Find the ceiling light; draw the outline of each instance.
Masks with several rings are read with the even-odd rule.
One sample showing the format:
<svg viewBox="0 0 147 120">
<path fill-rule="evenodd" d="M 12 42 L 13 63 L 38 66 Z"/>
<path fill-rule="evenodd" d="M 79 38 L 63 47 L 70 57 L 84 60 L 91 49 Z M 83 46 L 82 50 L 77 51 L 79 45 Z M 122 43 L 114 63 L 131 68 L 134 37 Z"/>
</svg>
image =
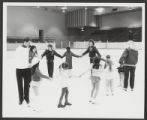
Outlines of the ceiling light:
<svg viewBox="0 0 147 120">
<path fill-rule="evenodd" d="M 66 12 L 65 9 L 62 9 L 62 13 L 65 13 Z"/>
<path fill-rule="evenodd" d="M 84 31 L 84 28 L 82 26 L 81 31 Z"/>
<path fill-rule="evenodd" d="M 137 7 L 130 7 L 127 9 L 132 10 L 136 8 Z"/>
<path fill-rule="evenodd" d="M 86 10 L 89 8 L 85 7 L 85 11 Z"/>
<path fill-rule="evenodd" d="M 65 13 L 67 9 L 67 7 L 65 6 L 63 7 L 61 7 L 62 13 Z"/>
<path fill-rule="evenodd" d="M 96 8 L 95 10 L 100 13 L 102 13 L 104 10 L 104 8 L 100 7 L 102 8 Z"/>
<path fill-rule="evenodd" d="M 66 10 L 68 8 L 65 6 L 60 8 L 63 10 Z"/>
</svg>

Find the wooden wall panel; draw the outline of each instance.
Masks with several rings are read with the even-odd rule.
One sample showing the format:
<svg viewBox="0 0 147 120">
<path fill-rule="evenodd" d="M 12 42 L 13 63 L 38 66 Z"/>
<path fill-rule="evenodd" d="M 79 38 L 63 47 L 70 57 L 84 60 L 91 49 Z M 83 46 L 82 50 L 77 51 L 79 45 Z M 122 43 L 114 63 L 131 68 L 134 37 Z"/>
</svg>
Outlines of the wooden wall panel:
<svg viewBox="0 0 147 120">
<path fill-rule="evenodd" d="M 74 27 L 79 28 L 84 26 L 91 27 L 99 27 L 100 23 L 99 24 L 100 20 L 99 16 L 97 16 L 93 15 L 93 11 L 89 9 L 85 10 L 86 9 L 77 9 L 79 10 L 71 11 L 67 12 L 65 18 L 66 16 L 66 21 L 67 27 L 73 28 L 71 27 L 76 28 Z"/>
<path fill-rule="evenodd" d="M 88 20 L 87 19 L 85 15 L 87 15 L 85 13 L 85 9 L 78 9 L 80 10 L 71 11 L 67 12 L 65 16 L 66 17 L 66 21 L 67 27 L 80 27 L 88 25 L 87 24 L 87 23 L 84 22 Z"/>
</svg>

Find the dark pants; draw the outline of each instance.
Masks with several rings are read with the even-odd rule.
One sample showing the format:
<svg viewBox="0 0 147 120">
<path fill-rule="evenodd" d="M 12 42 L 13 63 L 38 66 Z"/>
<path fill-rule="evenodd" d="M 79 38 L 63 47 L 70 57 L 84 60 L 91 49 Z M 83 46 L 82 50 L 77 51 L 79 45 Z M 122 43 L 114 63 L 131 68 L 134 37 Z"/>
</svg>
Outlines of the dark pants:
<svg viewBox="0 0 147 120">
<path fill-rule="evenodd" d="M 48 71 L 49 77 L 53 77 L 54 66 L 54 62 L 47 62 Z"/>
<path fill-rule="evenodd" d="M 62 103 L 63 98 L 65 95 L 65 103 L 68 103 L 68 96 L 69 92 L 67 87 L 63 87 L 65 88 L 62 88 L 62 92 L 59 100 L 59 105 L 63 104 Z"/>
<path fill-rule="evenodd" d="M 95 58 L 90 58 L 90 63 L 93 63 L 94 59 Z"/>
<path fill-rule="evenodd" d="M 130 66 L 124 66 L 124 88 L 127 88 L 128 86 L 128 82 L 129 74 L 130 72 L 130 86 L 132 90 L 134 88 L 134 84 L 135 72 L 136 67 Z"/>
<path fill-rule="evenodd" d="M 31 79 L 31 69 L 29 68 L 25 69 L 16 69 L 16 73 L 18 88 L 19 98 L 19 102 L 23 102 L 23 100 L 26 100 L 27 103 L 29 103 L 29 90 Z M 23 85 L 24 82 L 24 87 Z"/>
</svg>

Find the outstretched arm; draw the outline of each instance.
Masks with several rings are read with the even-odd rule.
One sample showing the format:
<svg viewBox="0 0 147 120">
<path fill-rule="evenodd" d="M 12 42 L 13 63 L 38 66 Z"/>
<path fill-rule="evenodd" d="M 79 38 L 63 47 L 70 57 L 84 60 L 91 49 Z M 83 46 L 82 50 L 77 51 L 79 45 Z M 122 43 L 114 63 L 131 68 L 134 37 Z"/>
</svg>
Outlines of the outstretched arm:
<svg viewBox="0 0 147 120">
<path fill-rule="evenodd" d="M 54 50 L 54 55 L 61 58 L 63 57 Z"/>
<path fill-rule="evenodd" d="M 49 79 L 49 77 L 41 73 L 41 72 L 38 68 L 37 73 L 41 78 Z"/>
<path fill-rule="evenodd" d="M 63 59 L 66 55 L 66 51 L 62 56 Z"/>
<path fill-rule="evenodd" d="M 89 51 L 89 46 L 84 53 L 83 52 L 82 56 L 86 55 Z"/>
<path fill-rule="evenodd" d="M 106 62 L 106 59 L 102 58 L 99 58 L 104 62 Z"/>
<path fill-rule="evenodd" d="M 46 54 L 47 50 L 45 50 L 41 56 L 43 58 Z"/>
<path fill-rule="evenodd" d="M 71 53 L 73 57 L 77 57 L 77 58 L 82 56 L 78 55 L 77 55 L 72 52 Z"/>
<path fill-rule="evenodd" d="M 89 69 L 88 69 L 78 76 L 81 77 L 86 73 L 92 69 L 93 64 L 91 64 Z"/>
</svg>

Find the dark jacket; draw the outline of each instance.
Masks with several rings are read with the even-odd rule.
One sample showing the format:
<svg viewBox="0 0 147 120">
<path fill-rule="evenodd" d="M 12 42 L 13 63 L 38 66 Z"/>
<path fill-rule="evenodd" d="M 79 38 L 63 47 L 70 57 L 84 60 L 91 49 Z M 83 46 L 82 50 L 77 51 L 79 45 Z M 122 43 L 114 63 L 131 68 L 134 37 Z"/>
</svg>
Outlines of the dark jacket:
<svg viewBox="0 0 147 120">
<path fill-rule="evenodd" d="M 49 50 L 45 50 L 43 54 L 42 55 L 43 58 L 45 55 L 48 62 L 53 62 L 54 60 L 54 55 L 61 58 L 63 57 L 54 50 L 50 51 Z"/>
<path fill-rule="evenodd" d="M 69 69 L 72 69 L 72 56 L 75 57 L 81 57 L 77 55 L 70 51 L 71 52 L 65 52 L 62 57 L 66 57 L 66 61 L 69 65 Z"/>
<path fill-rule="evenodd" d="M 101 56 L 99 52 L 95 46 L 91 46 L 93 47 L 88 47 L 87 50 L 81 55 L 84 55 L 88 53 L 89 53 L 89 57 L 95 57 L 97 53 L 98 57 L 102 57 Z"/>
<path fill-rule="evenodd" d="M 121 64 L 132 65 L 136 65 L 138 61 L 138 51 L 130 48 L 126 48 L 123 53 L 119 60 L 120 65 Z"/>
</svg>

